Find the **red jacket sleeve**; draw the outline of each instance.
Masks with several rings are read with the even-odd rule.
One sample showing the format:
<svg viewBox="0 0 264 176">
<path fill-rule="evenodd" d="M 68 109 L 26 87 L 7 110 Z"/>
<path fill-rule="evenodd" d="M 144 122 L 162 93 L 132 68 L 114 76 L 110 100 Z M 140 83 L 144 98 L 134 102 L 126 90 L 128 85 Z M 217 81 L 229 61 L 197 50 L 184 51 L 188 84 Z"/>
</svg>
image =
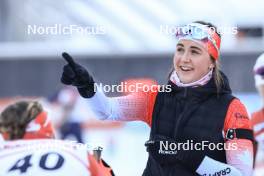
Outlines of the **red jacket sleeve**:
<svg viewBox="0 0 264 176">
<path fill-rule="evenodd" d="M 245 107 L 240 101 L 239 99 L 234 99 L 230 104 L 228 108 L 228 109 L 225 120 L 224 125 L 224 134 L 226 134 L 226 131 L 230 128 L 235 128 L 252 129 L 252 125 L 248 115 L 247 111 Z"/>
</svg>

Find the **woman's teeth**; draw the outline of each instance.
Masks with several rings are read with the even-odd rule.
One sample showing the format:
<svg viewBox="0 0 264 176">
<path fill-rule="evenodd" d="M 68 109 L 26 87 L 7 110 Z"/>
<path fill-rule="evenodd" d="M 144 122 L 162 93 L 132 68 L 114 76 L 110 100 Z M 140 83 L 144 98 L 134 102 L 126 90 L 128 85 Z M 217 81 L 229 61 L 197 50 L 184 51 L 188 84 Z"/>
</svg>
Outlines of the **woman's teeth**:
<svg viewBox="0 0 264 176">
<path fill-rule="evenodd" d="M 189 71 L 194 70 L 190 67 L 182 66 L 180 66 L 181 70 L 185 71 Z"/>
</svg>

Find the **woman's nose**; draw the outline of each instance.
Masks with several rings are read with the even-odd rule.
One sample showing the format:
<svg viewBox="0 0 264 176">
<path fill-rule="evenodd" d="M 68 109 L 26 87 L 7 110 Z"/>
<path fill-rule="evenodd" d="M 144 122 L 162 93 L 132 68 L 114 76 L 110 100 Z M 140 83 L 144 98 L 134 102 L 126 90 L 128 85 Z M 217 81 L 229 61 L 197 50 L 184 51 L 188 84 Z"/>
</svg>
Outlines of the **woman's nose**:
<svg viewBox="0 0 264 176">
<path fill-rule="evenodd" d="M 189 56 L 188 52 L 186 52 L 182 55 L 181 60 L 183 62 L 189 62 L 190 60 L 190 54 Z"/>
</svg>

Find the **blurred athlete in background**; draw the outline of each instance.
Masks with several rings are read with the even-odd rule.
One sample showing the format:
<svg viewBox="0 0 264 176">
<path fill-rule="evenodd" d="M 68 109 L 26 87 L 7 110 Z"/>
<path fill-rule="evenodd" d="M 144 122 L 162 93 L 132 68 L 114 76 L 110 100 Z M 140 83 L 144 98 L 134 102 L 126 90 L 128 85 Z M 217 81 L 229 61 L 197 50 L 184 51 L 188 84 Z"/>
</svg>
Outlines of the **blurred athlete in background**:
<svg viewBox="0 0 264 176">
<path fill-rule="evenodd" d="M 20 101 L 9 106 L 0 114 L 0 129 L 2 141 L 0 147 L 0 175 L 9 176 L 17 176 L 21 175 L 30 176 L 34 175 L 49 176 L 70 176 L 74 175 L 79 176 L 110 176 L 113 174 L 110 168 L 102 160 L 98 159 L 98 162 L 92 155 L 88 153 L 87 147 L 77 145 L 69 141 L 57 140 L 54 139 L 54 130 L 47 114 L 39 103 L 34 101 Z"/>
<path fill-rule="evenodd" d="M 252 114 L 252 122 L 254 131 L 254 135 L 257 142 L 258 148 L 256 156 L 255 167 L 256 165 L 256 171 L 255 175 L 260 174 L 264 172 L 264 53 L 257 58 L 257 59 L 253 69 L 256 88 L 261 98 L 262 104 L 261 108 L 257 111 Z"/>
<path fill-rule="evenodd" d="M 74 138 L 77 142 L 82 143 L 84 142 L 83 137 L 83 131 L 81 125 L 86 121 L 88 121 L 88 117 L 87 117 L 89 113 L 80 111 L 79 105 L 80 100 L 78 92 L 74 89 L 68 86 L 67 87 L 63 87 L 56 95 L 51 102 L 52 103 L 56 103 L 61 106 L 62 110 L 62 116 L 59 123 L 56 124 L 56 128 L 59 129 L 61 139 L 65 139 L 69 138 L 73 139 Z"/>
</svg>

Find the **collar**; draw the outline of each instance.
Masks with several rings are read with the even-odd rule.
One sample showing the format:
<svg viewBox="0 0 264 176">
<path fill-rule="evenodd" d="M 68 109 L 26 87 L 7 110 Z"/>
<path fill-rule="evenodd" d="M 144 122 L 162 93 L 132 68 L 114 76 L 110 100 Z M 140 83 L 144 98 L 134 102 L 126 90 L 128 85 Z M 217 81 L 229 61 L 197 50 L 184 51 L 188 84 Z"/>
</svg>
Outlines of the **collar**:
<svg viewBox="0 0 264 176">
<path fill-rule="evenodd" d="M 207 84 L 212 77 L 213 70 L 210 70 L 205 76 L 200 79 L 196 81 L 191 83 L 187 83 L 187 84 L 181 82 L 175 70 L 174 70 L 170 77 L 170 81 L 171 81 L 175 84 L 180 87 L 195 87 L 202 86 L 206 84 Z"/>
</svg>

